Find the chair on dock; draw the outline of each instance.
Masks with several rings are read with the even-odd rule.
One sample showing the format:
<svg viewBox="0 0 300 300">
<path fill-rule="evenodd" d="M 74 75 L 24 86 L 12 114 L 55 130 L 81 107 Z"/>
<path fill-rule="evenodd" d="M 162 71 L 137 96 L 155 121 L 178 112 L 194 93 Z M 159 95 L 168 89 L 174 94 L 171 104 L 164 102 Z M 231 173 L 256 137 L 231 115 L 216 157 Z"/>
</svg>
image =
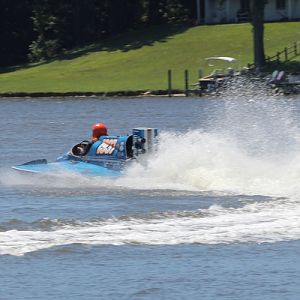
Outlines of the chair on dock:
<svg viewBox="0 0 300 300">
<path fill-rule="evenodd" d="M 281 83 L 285 80 L 285 72 L 283 71 L 274 70 L 272 74 L 270 80 L 269 78 L 268 84 L 276 84 L 274 85 Z"/>
<path fill-rule="evenodd" d="M 277 77 L 279 72 L 280 71 L 277 70 L 273 71 L 272 75 L 271 76 L 271 77 L 268 82 L 269 84 L 274 83 L 275 83 Z"/>
<path fill-rule="evenodd" d="M 297 93 L 297 95 L 300 91 L 300 76 L 292 75 L 287 75 L 285 71 L 280 71 L 280 72 L 276 70 L 272 74 L 271 78 L 268 82 L 268 84 L 271 84 L 278 92 L 278 89 L 282 91 L 285 94 L 293 94 Z"/>
</svg>

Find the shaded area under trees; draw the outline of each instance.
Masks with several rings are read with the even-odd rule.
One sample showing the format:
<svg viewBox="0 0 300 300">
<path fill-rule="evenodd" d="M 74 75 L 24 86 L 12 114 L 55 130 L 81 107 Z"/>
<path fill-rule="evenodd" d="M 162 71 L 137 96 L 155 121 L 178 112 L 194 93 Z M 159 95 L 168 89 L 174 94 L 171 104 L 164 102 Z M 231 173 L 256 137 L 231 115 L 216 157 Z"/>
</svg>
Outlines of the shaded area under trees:
<svg viewBox="0 0 300 300">
<path fill-rule="evenodd" d="M 0 55 L 0 66 L 6 66 L 33 61 L 39 61 L 52 58 L 66 50 L 96 42 L 100 43 L 102 39 L 133 29 L 139 29 L 146 26 L 167 23 L 182 23 L 195 18 L 195 0 L 189 0 L 76 0 L 63 0 L 59 1 L 49 0 L 0 0 L 0 34 L 1 38 Z"/>
</svg>

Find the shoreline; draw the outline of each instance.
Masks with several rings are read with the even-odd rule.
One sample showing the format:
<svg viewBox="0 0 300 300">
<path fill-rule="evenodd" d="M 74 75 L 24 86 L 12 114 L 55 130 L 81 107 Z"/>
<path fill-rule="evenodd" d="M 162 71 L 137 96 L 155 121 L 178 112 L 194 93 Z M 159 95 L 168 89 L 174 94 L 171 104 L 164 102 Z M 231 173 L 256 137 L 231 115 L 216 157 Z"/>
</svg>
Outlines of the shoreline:
<svg viewBox="0 0 300 300">
<path fill-rule="evenodd" d="M 152 97 L 163 96 L 161 97 L 169 96 L 174 97 L 179 96 L 186 97 L 184 90 L 170 90 L 172 91 L 164 90 L 160 90 L 150 91 L 140 90 L 138 91 L 126 91 L 104 92 L 5 92 L 0 93 L 0 98 L 55 98 L 59 97 L 63 98 L 72 97 L 80 97 L 84 98 L 89 97 L 93 98 L 94 97 L 108 98 L 119 97 L 149 97 L 154 96 Z"/>
</svg>

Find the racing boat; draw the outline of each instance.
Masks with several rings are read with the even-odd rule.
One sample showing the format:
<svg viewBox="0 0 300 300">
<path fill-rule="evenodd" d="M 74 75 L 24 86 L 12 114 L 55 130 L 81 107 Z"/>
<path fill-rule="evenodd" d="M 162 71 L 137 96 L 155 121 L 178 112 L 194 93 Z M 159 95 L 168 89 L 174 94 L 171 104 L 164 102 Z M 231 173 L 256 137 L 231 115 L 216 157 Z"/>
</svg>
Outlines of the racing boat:
<svg viewBox="0 0 300 300">
<path fill-rule="evenodd" d="M 99 176 L 120 176 L 125 167 L 140 156 L 152 151 L 155 143 L 155 140 L 158 135 L 158 129 L 154 128 L 134 128 L 131 135 L 121 136 L 101 136 L 98 141 L 93 143 L 89 141 L 85 140 L 78 144 L 73 146 L 71 150 L 59 158 L 54 162 L 48 163 L 46 159 L 41 159 L 35 160 L 11 167 L 19 171 L 32 173 L 51 174 L 58 174 L 65 171 L 79 173 L 84 175 Z"/>
</svg>

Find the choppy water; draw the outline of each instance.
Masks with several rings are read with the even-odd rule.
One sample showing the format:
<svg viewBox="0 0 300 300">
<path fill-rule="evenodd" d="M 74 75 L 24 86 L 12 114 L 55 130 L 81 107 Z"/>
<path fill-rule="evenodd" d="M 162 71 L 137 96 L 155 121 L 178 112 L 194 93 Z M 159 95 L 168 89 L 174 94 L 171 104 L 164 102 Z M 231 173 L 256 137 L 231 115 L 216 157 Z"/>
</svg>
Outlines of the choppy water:
<svg viewBox="0 0 300 300">
<path fill-rule="evenodd" d="M 38 99 L 0 100 L 0 281 L 0 299 L 298 299 L 300 274 L 300 98 L 273 97 L 247 91 L 241 97 L 239 92 L 212 98 L 186 98 L 108 99 Z M 49 178 L 24 176 L 10 170 L 10 166 L 38 158 L 53 160 L 69 149 L 74 144 L 90 136 L 90 126 L 95 122 L 106 122 L 111 134 L 127 134 L 136 126 L 157 127 L 161 129 L 158 151 L 141 164 L 130 167 L 120 179 L 89 178 L 68 173 Z"/>
</svg>

